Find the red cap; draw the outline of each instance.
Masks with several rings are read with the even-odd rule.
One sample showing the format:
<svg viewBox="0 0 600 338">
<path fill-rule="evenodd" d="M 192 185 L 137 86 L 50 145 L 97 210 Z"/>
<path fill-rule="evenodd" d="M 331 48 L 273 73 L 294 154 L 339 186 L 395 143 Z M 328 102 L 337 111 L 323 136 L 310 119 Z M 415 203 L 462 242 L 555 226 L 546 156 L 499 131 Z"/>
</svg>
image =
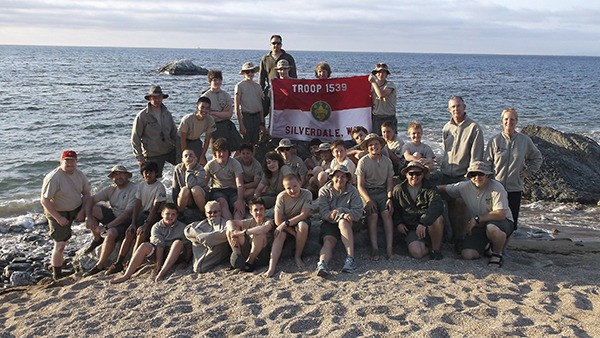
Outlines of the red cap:
<svg viewBox="0 0 600 338">
<path fill-rule="evenodd" d="M 73 159 L 77 160 L 77 154 L 75 151 L 71 150 L 67 150 L 63 151 L 61 156 L 61 160 L 64 159 Z"/>
</svg>

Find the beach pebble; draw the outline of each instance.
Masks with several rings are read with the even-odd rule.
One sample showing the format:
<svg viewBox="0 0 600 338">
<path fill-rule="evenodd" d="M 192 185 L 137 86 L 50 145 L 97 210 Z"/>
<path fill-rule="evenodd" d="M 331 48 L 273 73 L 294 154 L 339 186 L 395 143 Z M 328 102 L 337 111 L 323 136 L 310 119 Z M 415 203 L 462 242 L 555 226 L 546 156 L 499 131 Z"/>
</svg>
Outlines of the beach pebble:
<svg viewBox="0 0 600 338">
<path fill-rule="evenodd" d="M 24 231 L 23 227 L 22 227 L 19 225 L 18 225 L 12 224 L 14 225 L 10 225 L 8 231 L 14 233 L 23 233 Z"/>
<path fill-rule="evenodd" d="M 11 286 L 19 286 L 32 285 L 36 283 L 37 282 L 36 280 L 30 273 L 21 271 L 15 271 L 10 277 L 10 282 Z"/>
<path fill-rule="evenodd" d="M 33 270 L 30 263 L 11 263 L 5 267 L 3 271 L 3 275 L 8 278 L 15 272 L 20 271 L 20 272 L 31 271 Z"/>
</svg>

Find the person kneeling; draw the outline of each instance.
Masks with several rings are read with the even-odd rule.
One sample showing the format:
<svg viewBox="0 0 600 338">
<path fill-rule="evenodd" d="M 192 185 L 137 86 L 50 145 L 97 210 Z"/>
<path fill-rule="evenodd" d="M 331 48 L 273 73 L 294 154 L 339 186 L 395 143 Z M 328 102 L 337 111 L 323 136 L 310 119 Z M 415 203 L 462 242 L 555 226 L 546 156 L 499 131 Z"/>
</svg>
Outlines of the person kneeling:
<svg viewBox="0 0 600 338">
<path fill-rule="evenodd" d="M 317 203 L 322 221 L 320 237 L 323 246 L 320 252 L 320 257 L 316 272 L 318 276 L 324 277 L 331 274 L 327 265 L 332 257 L 333 251 L 339 239 L 341 239 L 345 247 L 347 256 L 341 272 L 351 272 L 355 271 L 357 267 L 354 257 L 354 247 L 353 224 L 359 220 L 362 214 L 362 202 L 358 190 L 350 183 L 352 175 L 345 165 L 336 165 L 332 170 L 330 175 L 331 181 L 321 188 L 319 192 Z"/>
<path fill-rule="evenodd" d="M 232 253 L 230 261 L 232 267 L 238 269 L 248 272 L 254 271 L 256 265 L 265 265 L 268 263 L 270 247 L 272 240 L 272 236 L 271 231 L 274 227 L 273 221 L 265 218 L 265 206 L 264 201 L 260 198 L 255 198 L 249 201 L 248 205 L 252 218 L 241 220 L 229 220 L 226 225 L 228 241 L 232 249 Z"/>
<path fill-rule="evenodd" d="M 443 203 L 440 195 L 434 190 L 423 187 L 423 180 L 428 172 L 427 166 L 418 161 L 411 161 L 401 172 L 406 178 L 403 182 L 395 186 L 393 192 L 394 213 L 393 218 L 399 232 L 405 236 L 409 254 L 415 258 L 421 258 L 429 253 L 431 259 L 439 260 L 443 258 L 440 250 L 444 227 L 443 212 Z M 431 241 L 431 252 L 426 245 L 425 240 Z"/>
<path fill-rule="evenodd" d="M 177 220 L 177 206 L 172 203 L 166 203 L 161 212 L 162 220 L 154 224 L 151 230 L 150 242 L 145 242 L 136 249 L 124 275 L 121 277 L 111 280 L 111 283 L 115 284 L 123 282 L 129 279 L 145 259 L 155 255 L 156 263 L 153 273 L 156 274 L 155 281 L 159 281 L 163 279 L 172 266 L 179 261 L 187 262 L 190 257 L 189 242 L 184 235 L 185 224 Z M 167 255 L 165 260 L 165 251 Z"/>
</svg>

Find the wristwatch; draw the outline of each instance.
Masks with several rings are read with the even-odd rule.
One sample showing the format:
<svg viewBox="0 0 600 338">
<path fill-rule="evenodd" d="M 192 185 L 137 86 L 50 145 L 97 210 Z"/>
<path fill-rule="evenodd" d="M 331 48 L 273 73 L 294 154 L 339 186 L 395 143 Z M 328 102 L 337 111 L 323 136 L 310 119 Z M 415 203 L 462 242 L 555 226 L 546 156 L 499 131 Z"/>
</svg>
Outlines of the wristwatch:
<svg viewBox="0 0 600 338">
<path fill-rule="evenodd" d="M 477 224 L 481 223 L 480 222 L 480 218 L 479 215 L 475 215 L 477 216 L 474 216 L 474 219 Z"/>
</svg>

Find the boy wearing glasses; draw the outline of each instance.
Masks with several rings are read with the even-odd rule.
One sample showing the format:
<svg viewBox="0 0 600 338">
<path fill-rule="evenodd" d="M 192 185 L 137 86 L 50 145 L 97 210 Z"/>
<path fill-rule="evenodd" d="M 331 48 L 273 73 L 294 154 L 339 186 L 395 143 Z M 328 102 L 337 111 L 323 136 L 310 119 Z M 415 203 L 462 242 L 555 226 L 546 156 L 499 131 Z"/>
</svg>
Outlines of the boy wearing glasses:
<svg viewBox="0 0 600 338">
<path fill-rule="evenodd" d="M 371 84 L 372 88 L 372 131 L 378 131 L 381 129 L 381 125 L 386 121 L 390 121 L 392 123 L 394 132 L 397 132 L 396 103 L 397 99 L 396 94 L 396 87 L 392 82 L 387 80 L 387 76 L 391 75 L 387 64 L 383 63 L 378 63 L 372 71 L 368 79 Z"/>
<path fill-rule="evenodd" d="M 438 191 L 447 193 L 451 197 L 456 198 L 460 197 L 465 202 L 469 217 L 465 227 L 467 235 L 464 241 L 464 246 L 461 252 L 462 259 L 477 259 L 483 254 L 490 257 L 488 266 L 500 268 L 503 262 L 502 254 L 505 242 L 514 230 L 514 220 L 508 202 L 507 193 L 501 183 L 491 178 L 493 171 L 490 163 L 481 161 L 473 161 L 468 168 L 466 176 L 469 180 L 447 185 L 438 186 Z"/>
<path fill-rule="evenodd" d="M 403 182 L 394 186 L 393 195 L 394 211 L 393 215 L 394 223 L 399 232 L 404 235 L 410 256 L 418 259 L 423 257 L 429 253 L 431 259 L 440 261 L 443 257 L 440 249 L 444 231 L 443 208 L 443 203 L 440 195 L 434 190 L 423 187 L 423 180 L 429 169 L 421 162 L 413 161 L 400 171 L 406 178 Z M 429 242 L 431 250 L 426 246 Z"/>
<path fill-rule="evenodd" d="M 288 165 L 292 170 L 292 171 L 299 179 L 301 187 L 306 186 L 308 169 L 306 165 L 302 159 L 294 153 L 295 146 L 288 138 L 284 138 L 280 140 L 277 148 L 275 150 L 281 155 L 284 160 L 284 164 Z"/>
</svg>

